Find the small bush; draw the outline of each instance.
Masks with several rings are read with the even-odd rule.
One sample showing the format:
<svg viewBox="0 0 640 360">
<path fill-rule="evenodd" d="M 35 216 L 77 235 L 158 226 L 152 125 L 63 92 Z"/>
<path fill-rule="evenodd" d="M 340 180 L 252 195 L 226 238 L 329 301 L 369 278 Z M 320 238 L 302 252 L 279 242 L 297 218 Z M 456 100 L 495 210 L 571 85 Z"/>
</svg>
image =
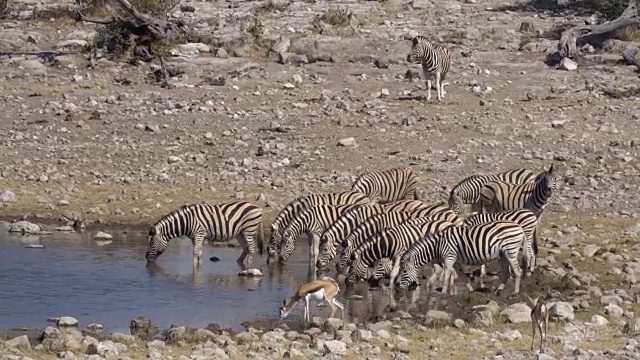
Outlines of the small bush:
<svg viewBox="0 0 640 360">
<path fill-rule="evenodd" d="M 347 7 L 330 7 L 326 12 L 319 17 L 319 19 L 326 23 L 336 27 L 345 27 L 350 25 L 353 15 Z"/>
<path fill-rule="evenodd" d="M 252 38 L 256 43 L 262 37 L 264 29 L 263 25 L 259 19 L 257 18 L 259 17 L 254 17 L 253 20 L 245 30 Z"/>
<path fill-rule="evenodd" d="M 612 20 L 619 17 L 622 14 L 629 4 L 629 0 L 586 0 L 585 5 L 593 11 L 599 11 L 603 15 L 606 20 Z"/>
</svg>

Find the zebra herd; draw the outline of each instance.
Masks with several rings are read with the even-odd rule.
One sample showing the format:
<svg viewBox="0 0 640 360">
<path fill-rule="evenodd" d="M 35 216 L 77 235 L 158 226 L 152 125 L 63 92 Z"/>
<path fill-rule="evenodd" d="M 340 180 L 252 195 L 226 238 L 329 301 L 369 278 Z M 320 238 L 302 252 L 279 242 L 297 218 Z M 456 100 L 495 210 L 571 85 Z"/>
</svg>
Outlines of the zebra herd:
<svg viewBox="0 0 640 360">
<path fill-rule="evenodd" d="M 391 288 L 404 289 L 418 282 L 419 270 L 428 265 L 433 265 L 435 270 L 426 283 L 431 288 L 439 274 L 443 276 L 443 292 L 455 292 L 453 285 L 456 274 L 465 279 L 468 290 L 473 290 L 470 280 L 462 269 L 463 265 L 480 266 L 480 286 L 484 286 L 485 264 L 497 259 L 501 260 L 502 270 L 498 290 L 502 290 L 510 277 L 514 277 L 514 293 L 518 293 L 522 273 L 519 256 L 521 250 L 525 277 L 534 271 L 538 254 L 537 229 L 543 212 L 563 175 L 552 166 L 537 174 L 525 169 L 515 169 L 495 174 L 477 174 L 465 178 L 452 189 L 447 203 L 429 204 L 417 199 L 418 176 L 408 167 L 366 173 L 357 178 L 349 191 L 309 195 L 297 198 L 283 208 L 272 223 L 267 249 L 267 263 L 286 262 L 293 251 L 299 237 L 306 234 L 309 244 L 309 267 L 315 279 L 316 271 L 325 272 L 330 261 L 337 257 L 338 247 L 342 250 L 335 267 L 348 286 L 362 280 L 379 280 L 388 276 Z M 248 202 L 239 201 L 220 205 L 188 204 L 164 216 L 150 228 L 147 262 L 152 262 L 165 251 L 169 240 L 181 236 L 189 237 L 193 244 L 193 268 L 200 266 L 203 240 L 238 240 L 243 250 L 238 262 L 242 267 L 251 266 L 254 253 L 263 253 L 262 209 Z M 466 203 L 479 213 L 463 218 L 462 211 Z"/>
</svg>

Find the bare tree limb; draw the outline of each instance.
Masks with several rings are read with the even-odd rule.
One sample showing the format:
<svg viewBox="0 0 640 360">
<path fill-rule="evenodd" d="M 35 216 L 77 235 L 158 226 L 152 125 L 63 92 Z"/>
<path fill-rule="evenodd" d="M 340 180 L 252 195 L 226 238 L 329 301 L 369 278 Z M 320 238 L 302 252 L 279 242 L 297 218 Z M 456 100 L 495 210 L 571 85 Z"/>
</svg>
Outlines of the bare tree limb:
<svg viewBox="0 0 640 360">
<path fill-rule="evenodd" d="M 640 24 L 640 18 L 638 12 L 640 8 L 640 0 L 631 0 L 628 6 L 618 18 L 602 24 L 592 26 L 588 25 L 581 25 L 563 32 L 558 45 L 558 52 L 564 57 L 576 58 L 580 56 L 577 44 L 586 37 L 591 37 L 608 33 L 627 26 L 636 24 Z"/>
</svg>

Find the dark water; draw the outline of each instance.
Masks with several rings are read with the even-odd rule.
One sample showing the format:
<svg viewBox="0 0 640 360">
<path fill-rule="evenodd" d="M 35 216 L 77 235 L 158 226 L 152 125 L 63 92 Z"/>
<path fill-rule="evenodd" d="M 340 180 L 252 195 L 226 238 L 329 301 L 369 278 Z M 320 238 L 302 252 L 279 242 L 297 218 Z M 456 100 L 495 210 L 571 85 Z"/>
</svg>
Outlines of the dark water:
<svg viewBox="0 0 640 360">
<path fill-rule="evenodd" d="M 268 269 L 265 258 L 255 257 L 253 266 L 261 269 L 266 276 L 258 279 L 241 278 L 237 275 L 241 268 L 235 262 L 241 251 L 237 248 L 205 246 L 200 276 L 192 276 L 192 245 L 188 239 L 173 239 L 166 252 L 158 258 L 156 267 L 150 269 L 145 266 L 146 241 L 143 233 L 116 232 L 110 243 L 93 241 L 93 233 L 77 234 L 56 233 L 44 236 L 13 236 L 0 231 L 0 329 L 21 327 L 40 328 L 46 326 L 46 318 L 66 315 L 76 317 L 82 329 L 90 323 L 101 323 L 110 331 L 128 332 L 129 321 L 135 316 L 149 316 L 157 326 L 166 328 L 173 324 L 203 327 L 212 322 L 239 330 L 244 320 L 273 319 L 278 318 L 278 308 L 284 298 L 288 298 L 299 284 L 307 279 L 308 247 L 304 241 L 300 242 L 284 269 Z M 43 244 L 45 249 L 24 248 L 29 244 Z M 326 311 L 312 309 L 312 315 L 326 316 Z M 298 320 L 302 305 L 289 316 Z M 207 260 L 214 255 L 222 259 L 216 263 Z"/>
</svg>

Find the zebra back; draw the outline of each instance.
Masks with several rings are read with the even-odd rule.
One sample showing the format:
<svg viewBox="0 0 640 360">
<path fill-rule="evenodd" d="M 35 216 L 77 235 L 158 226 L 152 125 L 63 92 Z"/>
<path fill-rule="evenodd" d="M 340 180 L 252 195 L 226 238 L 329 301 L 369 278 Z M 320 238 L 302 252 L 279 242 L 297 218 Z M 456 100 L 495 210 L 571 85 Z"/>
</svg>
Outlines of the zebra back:
<svg viewBox="0 0 640 360">
<path fill-rule="evenodd" d="M 497 258 L 501 252 L 508 258 L 517 260 L 517 256 L 524 242 L 525 236 L 524 231 L 521 226 L 511 221 L 499 220 L 468 227 L 457 227 L 453 230 L 447 231 L 444 240 L 439 242 L 437 246 L 442 254 L 449 257 L 453 256 L 457 257 L 459 261 L 467 265 L 480 265 Z"/>
<path fill-rule="evenodd" d="M 382 205 L 387 211 L 399 211 L 404 212 L 430 208 L 430 206 L 424 202 L 419 200 L 412 199 L 410 200 L 401 200 L 387 203 Z"/>
<path fill-rule="evenodd" d="M 475 174 L 467 177 L 462 180 L 455 186 L 451 190 L 448 203 L 451 209 L 458 210 L 456 213 L 460 213 L 456 205 L 461 206 L 460 203 L 464 204 L 477 203 L 481 197 L 480 192 L 483 185 L 490 181 L 498 180 L 516 184 L 526 183 L 532 181 L 535 177 L 534 172 L 523 168 L 518 168 L 495 174 Z"/>
<path fill-rule="evenodd" d="M 347 205 L 317 205 L 309 208 L 297 214 L 283 232 L 283 239 L 291 238 L 296 239 L 304 233 L 315 233 L 319 236 L 342 216 L 346 212 L 362 206 L 360 205 L 349 204 Z"/>
<path fill-rule="evenodd" d="M 448 221 L 452 223 L 456 226 L 460 226 L 464 223 L 464 219 L 460 217 L 452 210 L 447 208 L 443 205 L 438 205 L 439 206 L 443 206 L 444 211 L 440 211 L 441 207 L 436 211 L 427 211 L 430 209 L 419 209 L 411 213 L 412 216 L 416 218 L 430 217 L 436 220 L 444 220 Z"/>
<path fill-rule="evenodd" d="M 328 242 L 334 243 L 338 239 L 342 237 L 344 233 L 349 231 L 366 219 L 377 214 L 385 213 L 388 209 L 383 206 L 375 204 L 371 204 L 366 206 L 361 206 L 344 212 L 322 235 L 320 241 L 321 244 Z"/>
<path fill-rule="evenodd" d="M 282 241 L 282 232 L 297 213 L 305 209 L 318 205 L 335 205 L 352 204 L 365 205 L 370 203 L 370 200 L 362 193 L 351 191 L 345 191 L 343 192 L 316 194 L 312 194 L 307 196 L 299 197 L 285 206 L 278 214 L 276 218 L 271 225 L 271 232 L 268 249 L 270 254 L 277 252 Z"/>
<path fill-rule="evenodd" d="M 468 227 L 501 220 L 510 221 L 520 225 L 528 238 L 533 239 L 533 234 L 536 228 L 538 220 L 535 213 L 527 209 L 518 209 L 516 210 L 510 210 L 494 213 L 475 214 L 465 219 L 464 225 Z"/>
<path fill-rule="evenodd" d="M 358 191 L 368 196 L 372 201 L 381 203 L 414 198 L 418 182 L 418 178 L 408 166 L 403 168 L 398 168 L 382 171 L 376 171 L 360 175 L 356 180 L 352 186 L 352 191 Z"/>
</svg>

